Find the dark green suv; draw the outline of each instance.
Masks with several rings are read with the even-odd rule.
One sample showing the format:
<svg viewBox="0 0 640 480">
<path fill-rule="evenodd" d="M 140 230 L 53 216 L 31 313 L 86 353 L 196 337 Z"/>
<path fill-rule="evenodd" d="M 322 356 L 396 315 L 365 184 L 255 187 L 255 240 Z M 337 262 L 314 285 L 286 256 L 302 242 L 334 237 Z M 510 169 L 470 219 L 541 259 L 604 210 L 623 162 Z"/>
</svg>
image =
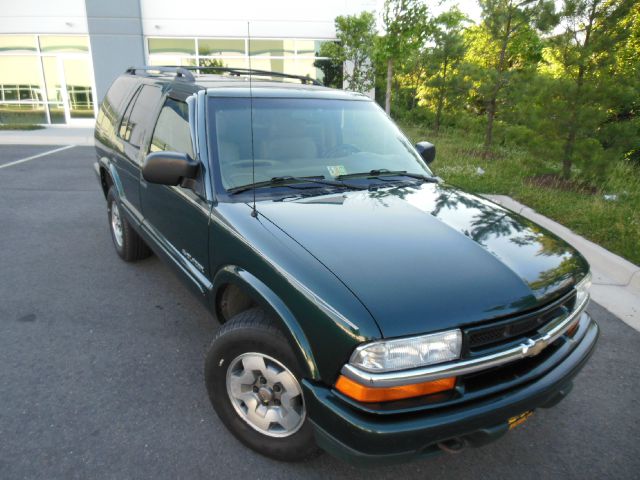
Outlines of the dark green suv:
<svg viewBox="0 0 640 480">
<path fill-rule="evenodd" d="M 319 447 L 351 462 L 367 464 L 398 461 L 443 451 L 452 452 L 491 441 L 525 420 L 534 409 L 552 407 L 571 390 L 572 380 L 593 352 L 599 329 L 586 312 L 590 271 L 583 257 L 557 237 L 507 209 L 443 183 L 428 167 L 436 151 L 427 141 L 413 146 L 376 104 L 363 95 L 316 86 L 306 78 L 256 71 L 210 68 L 214 73 L 181 68 L 147 67 L 129 70 L 115 81 L 101 105 L 96 127 L 97 172 L 107 203 L 109 223 L 116 251 L 126 261 L 139 260 L 154 252 L 172 267 L 221 324 L 205 359 L 204 378 L 213 407 L 222 421 L 242 443 L 261 453 L 280 460 L 300 460 L 315 454 Z"/>
</svg>

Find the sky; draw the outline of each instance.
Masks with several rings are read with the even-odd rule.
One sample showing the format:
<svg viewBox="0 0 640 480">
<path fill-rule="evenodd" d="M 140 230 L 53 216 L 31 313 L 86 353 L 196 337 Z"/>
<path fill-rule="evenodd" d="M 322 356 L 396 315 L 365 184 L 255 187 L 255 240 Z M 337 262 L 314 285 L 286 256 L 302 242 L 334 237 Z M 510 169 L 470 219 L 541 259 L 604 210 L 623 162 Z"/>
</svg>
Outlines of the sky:
<svg viewBox="0 0 640 480">
<path fill-rule="evenodd" d="M 457 4 L 461 11 L 467 15 L 472 20 L 477 23 L 480 21 L 481 14 L 481 10 L 477 0 L 445 0 L 441 2 L 430 0 L 432 1 L 427 0 L 426 3 L 433 14 L 438 14 L 448 9 Z"/>
</svg>

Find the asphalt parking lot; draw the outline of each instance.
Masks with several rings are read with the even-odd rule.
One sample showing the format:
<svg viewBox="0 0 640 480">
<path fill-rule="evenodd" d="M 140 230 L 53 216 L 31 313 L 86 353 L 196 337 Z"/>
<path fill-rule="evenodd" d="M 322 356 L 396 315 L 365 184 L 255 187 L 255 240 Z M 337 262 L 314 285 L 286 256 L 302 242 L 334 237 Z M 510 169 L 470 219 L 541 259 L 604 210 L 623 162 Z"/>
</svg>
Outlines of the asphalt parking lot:
<svg viewBox="0 0 640 480">
<path fill-rule="evenodd" d="M 640 463 L 640 334 L 594 303 L 589 309 L 602 328 L 599 347 L 576 381 L 572 394 L 554 409 L 537 411 L 528 422 L 490 446 L 397 466 L 360 471 L 326 455 L 304 464 L 283 464 L 265 458 L 244 448 L 226 431 L 209 405 L 202 376 L 204 354 L 218 324 L 156 257 L 131 265 L 121 261 L 113 249 L 106 221 L 106 205 L 92 169 L 93 147 L 74 147 L 17 164 L 12 162 L 61 148 L 49 146 L 0 146 L 0 479 L 79 479 L 323 478 L 468 479 L 491 478 L 639 478 Z"/>
</svg>

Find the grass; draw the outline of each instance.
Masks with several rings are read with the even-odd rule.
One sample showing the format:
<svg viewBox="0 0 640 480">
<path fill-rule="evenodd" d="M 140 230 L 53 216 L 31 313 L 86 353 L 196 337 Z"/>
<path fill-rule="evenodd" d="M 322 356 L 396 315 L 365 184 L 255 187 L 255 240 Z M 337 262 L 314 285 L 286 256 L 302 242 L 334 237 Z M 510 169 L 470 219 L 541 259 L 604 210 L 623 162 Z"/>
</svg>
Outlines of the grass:
<svg viewBox="0 0 640 480">
<path fill-rule="evenodd" d="M 640 168 L 620 160 L 610 168 L 606 179 L 595 187 L 599 190 L 594 194 L 533 185 L 529 180 L 534 176 L 559 172 L 559 166 L 535 157 L 525 150 L 512 147 L 497 147 L 491 158 L 482 158 L 482 138 L 476 135 L 454 130 L 442 132 L 436 136 L 424 128 L 408 125 L 401 125 L 402 129 L 414 142 L 427 139 L 436 145 L 437 153 L 436 160 L 432 165 L 434 172 L 449 183 L 475 193 L 508 195 L 544 215 L 555 220 L 581 235 L 636 264 L 640 265 Z M 617 200 L 611 201 L 604 198 L 604 194 L 617 195 Z M 483 174 L 478 174 L 478 168 L 484 170 Z"/>
<path fill-rule="evenodd" d="M 44 126 L 35 124 L 1 124 L 0 122 L 0 130 L 36 130 L 45 128 Z"/>
</svg>

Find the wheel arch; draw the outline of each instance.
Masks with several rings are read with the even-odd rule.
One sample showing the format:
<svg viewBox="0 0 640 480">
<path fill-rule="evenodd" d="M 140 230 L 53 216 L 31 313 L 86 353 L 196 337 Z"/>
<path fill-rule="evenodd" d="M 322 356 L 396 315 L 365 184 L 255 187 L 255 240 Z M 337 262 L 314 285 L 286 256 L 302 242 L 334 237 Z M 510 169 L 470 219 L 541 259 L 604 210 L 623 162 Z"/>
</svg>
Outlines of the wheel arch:
<svg viewBox="0 0 640 480">
<path fill-rule="evenodd" d="M 290 342 L 297 357 L 305 367 L 306 371 L 312 379 L 319 380 L 320 376 L 317 365 L 312 352 L 311 346 L 302 328 L 292 312 L 276 293 L 271 290 L 265 283 L 249 272 L 237 266 L 228 265 L 220 269 L 214 278 L 212 291 L 215 311 L 217 317 L 223 324 L 227 319 L 223 314 L 221 302 L 225 291 L 229 288 L 237 287 L 254 302 L 247 307 L 260 306 L 271 313 Z"/>
<path fill-rule="evenodd" d="M 101 158 L 98 163 L 100 178 L 100 182 L 105 198 L 107 197 L 107 193 L 112 186 L 115 187 L 118 196 L 122 196 L 123 191 L 121 182 L 117 171 L 111 162 L 109 162 L 107 158 Z"/>
</svg>

